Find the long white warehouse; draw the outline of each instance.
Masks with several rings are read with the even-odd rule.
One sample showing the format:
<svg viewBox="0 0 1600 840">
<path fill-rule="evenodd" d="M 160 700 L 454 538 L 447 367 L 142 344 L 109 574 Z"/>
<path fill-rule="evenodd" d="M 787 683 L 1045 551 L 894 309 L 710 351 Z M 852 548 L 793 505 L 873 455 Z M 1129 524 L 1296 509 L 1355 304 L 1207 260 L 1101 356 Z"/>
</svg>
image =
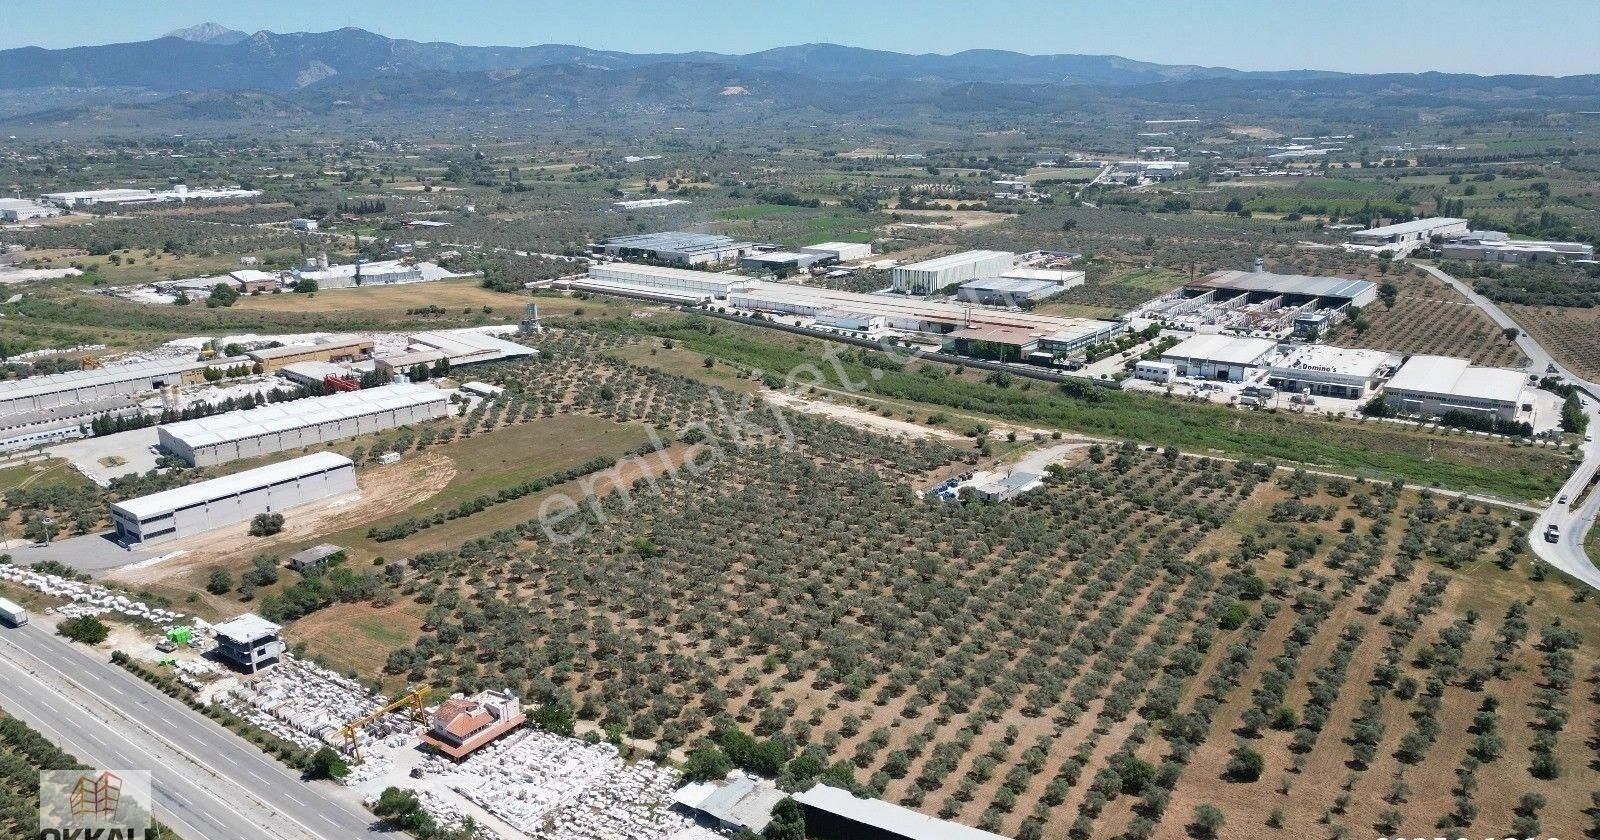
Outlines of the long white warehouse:
<svg viewBox="0 0 1600 840">
<path fill-rule="evenodd" d="M 166 360 L 143 362 L 61 373 L 0 382 L 0 416 L 36 411 L 119 396 L 127 396 L 157 390 L 162 387 L 200 379 L 201 371 L 208 363 L 192 360 Z"/>
<path fill-rule="evenodd" d="M 181 539 L 230 525 L 245 522 L 262 513 L 282 513 L 290 508 L 357 491 L 352 460 L 334 453 L 322 452 L 112 504 L 111 516 L 118 541 L 126 545 L 146 545 Z"/>
<path fill-rule="evenodd" d="M 996 277 L 1012 269 L 1015 261 L 1015 254 L 1003 251 L 973 250 L 893 268 L 891 274 L 892 289 L 911 294 L 930 294 L 951 285 L 956 285 L 976 279 Z"/>
<path fill-rule="evenodd" d="M 447 416 L 449 408 L 445 393 L 429 385 L 397 384 L 282 403 L 159 426 L 157 430 L 160 447 L 196 466 L 210 466 L 297 448 L 316 445 Z"/>
<path fill-rule="evenodd" d="M 571 281 L 572 288 L 609 294 L 682 303 L 697 303 L 726 298 L 731 291 L 751 282 L 749 277 L 678 268 L 620 263 L 592 264 L 586 277 Z"/>
<path fill-rule="evenodd" d="M 1396 374 L 1384 387 L 1384 398 L 1395 411 L 1410 415 L 1436 417 L 1452 412 L 1467 412 L 1492 416 L 1504 421 L 1516 421 L 1521 411 L 1529 376 L 1517 370 L 1474 366 L 1466 359 L 1427 355 L 1414 355 L 1405 361 Z"/>
</svg>

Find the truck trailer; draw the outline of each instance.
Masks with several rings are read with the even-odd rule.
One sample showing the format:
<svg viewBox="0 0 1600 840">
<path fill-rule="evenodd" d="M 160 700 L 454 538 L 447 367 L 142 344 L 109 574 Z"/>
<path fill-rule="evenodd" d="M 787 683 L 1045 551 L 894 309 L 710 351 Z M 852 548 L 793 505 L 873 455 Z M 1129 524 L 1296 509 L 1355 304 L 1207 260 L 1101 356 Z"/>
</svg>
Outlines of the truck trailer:
<svg viewBox="0 0 1600 840">
<path fill-rule="evenodd" d="M 25 609 L 19 605 L 7 599 L 0 598 L 0 622 L 15 627 L 19 627 L 28 623 L 28 615 Z"/>
</svg>

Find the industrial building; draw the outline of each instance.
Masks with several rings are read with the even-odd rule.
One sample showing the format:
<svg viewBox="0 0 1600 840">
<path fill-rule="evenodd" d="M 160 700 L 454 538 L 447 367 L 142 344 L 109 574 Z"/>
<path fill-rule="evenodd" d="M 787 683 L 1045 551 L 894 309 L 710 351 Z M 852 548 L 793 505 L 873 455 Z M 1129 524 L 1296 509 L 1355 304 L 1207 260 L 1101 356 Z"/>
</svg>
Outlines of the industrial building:
<svg viewBox="0 0 1600 840">
<path fill-rule="evenodd" d="M 892 287 L 895 291 L 911 294 L 928 295 L 950 286 L 981 278 L 996 277 L 1012 269 L 1016 256 L 1011 252 L 983 250 L 972 250 L 893 268 L 891 272 Z"/>
<path fill-rule="evenodd" d="M 470 697 L 456 696 L 442 703 L 431 717 L 429 727 L 421 736 L 422 741 L 452 759 L 460 760 L 526 721 L 526 714 L 522 711 L 518 697 L 509 691 L 484 690 Z"/>
<path fill-rule="evenodd" d="M 433 331 L 410 334 L 408 352 L 436 352 L 448 360 L 451 367 L 456 367 L 511 358 L 534 355 L 536 351 L 527 346 L 503 339 L 483 330 L 466 328 L 455 330 Z"/>
<path fill-rule="evenodd" d="M 1448 235 L 1441 247 L 1442 258 L 1470 261 L 1487 261 L 1514 264 L 1547 263 L 1569 260 L 1593 260 L 1595 247 L 1587 243 L 1531 240 L 1512 240 L 1506 233 L 1497 231 L 1469 231 L 1463 234 Z"/>
<path fill-rule="evenodd" d="M 819 784 L 792 796 L 805 812 L 807 834 L 825 840 L 1005 840 L 1000 835 L 952 822 L 937 819 L 907 808 L 881 800 L 860 798 L 845 790 L 824 784 Z"/>
<path fill-rule="evenodd" d="M 275 512 L 357 491 L 352 460 L 328 451 L 293 459 L 111 504 L 110 509 L 116 540 L 126 545 L 151 545 L 195 536 L 212 530 L 249 521 L 257 514 Z"/>
<path fill-rule="evenodd" d="M 1152 382 L 1160 384 L 1171 384 L 1175 381 L 1177 368 L 1175 364 L 1168 362 L 1148 360 L 1138 360 L 1135 365 L 1134 376 L 1137 380 Z"/>
<path fill-rule="evenodd" d="M 1177 376 L 1200 379 L 1234 382 L 1241 381 L 1277 350 L 1277 343 L 1267 339 L 1208 334 L 1192 336 L 1162 353 L 1161 360 L 1174 365 Z"/>
<path fill-rule="evenodd" d="M 586 277 L 570 281 L 571 288 L 608 294 L 676 303 L 696 304 L 728 298 L 730 292 L 752 282 L 747 277 L 677 268 L 616 263 L 591 265 Z"/>
<path fill-rule="evenodd" d="M 1052 282 L 1065 289 L 1070 289 L 1082 285 L 1086 280 L 1086 272 L 1081 270 L 1021 265 L 1008 270 L 998 276 L 1002 279 Z"/>
<path fill-rule="evenodd" d="M 289 225 L 291 230 L 299 232 L 318 232 L 319 228 L 319 223 L 317 220 L 308 218 L 295 218 L 290 220 Z"/>
<path fill-rule="evenodd" d="M 1383 378 L 1398 362 L 1398 358 L 1379 350 L 1351 349 L 1320 345 L 1301 345 L 1280 358 L 1273 360 L 1268 369 L 1268 384 L 1281 391 L 1345 399 L 1361 399 L 1379 386 Z"/>
<path fill-rule="evenodd" d="M 1392 409 L 1403 414 L 1426 417 L 1439 417 L 1454 410 L 1492 416 L 1503 421 L 1516 421 L 1519 411 L 1526 409 L 1523 395 L 1528 383 L 1528 375 L 1516 370 L 1473 366 L 1468 360 L 1441 356 L 1415 355 L 1406 360 L 1395 375 L 1384 387 L 1384 399 Z"/>
<path fill-rule="evenodd" d="M 1120 179 L 1135 178 L 1145 180 L 1162 181 L 1180 177 L 1188 171 L 1191 165 L 1188 161 L 1169 161 L 1123 160 L 1112 165 L 1111 177 Z"/>
<path fill-rule="evenodd" d="M 141 362 L 11 380 L 0 381 L 0 417 L 70 405 L 76 405 L 119 396 L 128 396 L 155 391 L 170 385 L 201 380 L 208 363 L 190 359 Z"/>
<path fill-rule="evenodd" d="M 445 393 L 428 385 L 397 384 L 267 405 L 158 426 L 158 446 L 193 465 L 204 467 L 319 444 L 445 417 L 449 408 Z"/>
<path fill-rule="evenodd" d="M 685 266 L 718 263 L 741 259 L 756 251 L 757 244 L 720 235 L 679 232 L 659 232 L 654 233 L 614 237 L 592 247 L 593 253 L 626 259 L 640 259 Z"/>
<path fill-rule="evenodd" d="M 423 282 L 455 276 L 433 265 L 444 276 L 430 276 L 426 269 L 432 264 L 422 263 L 408 263 L 401 260 L 332 265 L 319 262 L 317 268 L 301 268 L 293 270 L 294 281 L 315 281 L 319 290 L 332 290 L 362 286 L 392 285 Z"/>
<path fill-rule="evenodd" d="M 447 359 L 446 355 L 438 350 L 430 349 L 411 350 L 401 353 L 376 356 L 374 360 L 375 369 L 392 381 L 397 377 L 404 377 L 420 365 L 431 371 L 434 366 Z"/>
<path fill-rule="evenodd" d="M 1377 297 L 1377 285 L 1369 281 L 1351 278 L 1280 274 L 1265 271 L 1259 259 L 1251 271 L 1219 271 L 1142 306 L 1136 315 L 1171 328 L 1194 330 L 1218 330 L 1265 338 L 1318 338 L 1349 315 L 1352 310 L 1370 305 Z"/>
<path fill-rule="evenodd" d="M 186 184 L 176 184 L 171 189 L 158 192 L 147 189 L 118 188 L 48 193 L 41 195 L 41 200 L 67 208 L 85 207 L 100 204 L 144 204 L 201 200 L 238 199 L 258 197 L 263 193 L 259 190 L 243 189 L 238 186 L 190 189 Z"/>
<path fill-rule="evenodd" d="M 989 305 L 1020 306 L 1045 300 L 1063 292 L 1070 287 L 1048 279 L 1029 279 L 1009 278 L 1004 276 L 970 281 L 958 287 L 956 296 L 959 300 Z M 1079 275 L 1077 284 L 1081 284 L 1083 272 L 1072 272 Z"/>
<path fill-rule="evenodd" d="M 371 338 L 346 337 L 333 338 L 313 344 L 296 344 L 250 351 L 246 355 L 254 361 L 261 363 L 267 372 L 275 371 L 288 365 L 305 362 L 351 362 L 370 358 L 375 344 Z"/>
<path fill-rule="evenodd" d="M 825 242 L 800 248 L 800 252 L 820 255 L 825 263 L 839 263 L 852 262 L 872 258 L 872 246 L 867 243 Z"/>
<path fill-rule="evenodd" d="M 124 396 L 114 396 L 81 402 L 70 403 L 43 409 L 0 416 L 0 451 L 38 446 L 86 436 L 87 430 L 95 418 L 103 416 L 120 417 L 141 414 L 143 410 L 136 399 Z"/>
<path fill-rule="evenodd" d="M 750 254 L 740 259 L 739 264 L 742 269 L 773 272 L 782 275 L 790 274 L 806 269 L 822 260 L 824 255 L 800 251 L 770 251 Z"/>
<path fill-rule="evenodd" d="M 1070 354 L 1125 332 L 1125 323 L 1062 317 L 909 298 L 904 296 L 866 294 L 787 284 L 755 281 L 745 289 L 729 292 L 728 305 L 736 309 L 814 319 L 819 325 L 837 326 L 842 319 L 909 333 L 923 333 L 956 338 L 961 352 L 963 340 L 983 339 L 978 333 L 960 331 L 1000 328 L 983 333 L 993 340 L 1010 345 L 1003 355 L 1026 359 L 1029 353 L 1040 352 L 1055 355 Z"/>
<path fill-rule="evenodd" d="M 220 658 L 229 663 L 253 673 L 277 661 L 287 648 L 281 637 L 281 627 L 268 621 L 253 613 L 247 613 L 213 626 L 217 644 L 214 652 Z"/>
<path fill-rule="evenodd" d="M 721 781 L 689 783 L 673 794 L 673 805 L 695 816 L 698 822 L 708 822 L 720 831 L 732 833 L 744 830 L 759 835 L 771 820 L 773 810 L 787 795 L 771 782 L 740 773 Z"/>
<path fill-rule="evenodd" d="M 282 284 L 278 274 L 260 270 L 247 268 L 233 271 L 228 274 L 229 278 L 235 282 L 238 290 L 244 294 L 253 294 L 263 292 L 271 292 L 279 289 Z"/>
<path fill-rule="evenodd" d="M 0 198 L 0 221 L 11 223 L 22 222 L 40 218 L 47 218 L 59 215 L 62 211 L 54 206 L 24 199 Z"/>
<path fill-rule="evenodd" d="M 1375 247 L 1390 245 L 1412 245 L 1430 240 L 1434 236 L 1445 236 L 1456 233 L 1466 233 L 1470 227 L 1467 219 L 1435 217 L 1351 232 L 1350 237 L 1351 244 Z"/>
</svg>

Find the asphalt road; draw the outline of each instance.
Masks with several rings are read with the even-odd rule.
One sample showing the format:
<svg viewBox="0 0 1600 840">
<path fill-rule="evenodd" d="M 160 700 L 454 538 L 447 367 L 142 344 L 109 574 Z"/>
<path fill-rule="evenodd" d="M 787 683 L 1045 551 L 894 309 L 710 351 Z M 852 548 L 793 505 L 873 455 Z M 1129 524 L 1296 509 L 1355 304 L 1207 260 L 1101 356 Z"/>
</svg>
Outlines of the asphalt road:
<svg viewBox="0 0 1600 840">
<path fill-rule="evenodd" d="M 87 764 L 100 768 L 151 770 L 155 815 L 187 840 L 338 840 L 357 837 L 404 838 L 404 834 L 380 829 L 350 791 L 327 782 L 309 782 L 227 730 L 108 661 L 103 654 L 64 640 L 38 624 L 17 628 L 0 626 L 0 706 Z"/>
<path fill-rule="evenodd" d="M 1584 539 L 1600 511 L 1600 488 L 1576 507 L 1561 504 L 1557 498 L 1539 516 L 1530 535 L 1532 550 L 1536 556 L 1595 589 L 1600 590 L 1600 571 L 1583 548 Z M 1467 284 L 1433 266 L 1419 265 L 1423 270 L 1454 288 L 1482 310 L 1501 328 L 1514 327 L 1520 331 L 1516 346 L 1530 359 L 1529 372 L 1541 376 L 1547 375 L 1552 366 L 1563 379 L 1584 391 L 1585 409 L 1590 418 L 1588 429 L 1592 435 L 1600 435 L 1600 385 L 1583 379 L 1564 367 L 1512 318 L 1492 301 L 1477 293 Z M 1571 500 L 1576 500 L 1600 467 L 1600 440 L 1582 445 L 1583 460 L 1559 492 Z M 1546 542 L 1544 534 L 1550 524 L 1558 526 L 1559 540 L 1554 543 Z"/>
</svg>

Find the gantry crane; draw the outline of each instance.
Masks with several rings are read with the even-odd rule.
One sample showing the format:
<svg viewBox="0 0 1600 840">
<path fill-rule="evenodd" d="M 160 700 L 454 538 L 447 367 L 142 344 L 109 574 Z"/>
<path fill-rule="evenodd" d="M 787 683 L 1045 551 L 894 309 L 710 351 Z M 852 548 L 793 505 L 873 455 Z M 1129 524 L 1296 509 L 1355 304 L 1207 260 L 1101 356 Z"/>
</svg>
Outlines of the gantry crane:
<svg viewBox="0 0 1600 840">
<path fill-rule="evenodd" d="M 425 705 L 430 689 L 426 686 L 419 686 L 378 709 L 368 714 L 345 723 L 339 731 L 345 740 L 349 754 L 358 764 L 361 760 L 358 739 L 359 732 L 364 726 L 398 709 L 407 708 L 409 717 L 413 723 L 422 723 L 425 719 Z"/>
</svg>

